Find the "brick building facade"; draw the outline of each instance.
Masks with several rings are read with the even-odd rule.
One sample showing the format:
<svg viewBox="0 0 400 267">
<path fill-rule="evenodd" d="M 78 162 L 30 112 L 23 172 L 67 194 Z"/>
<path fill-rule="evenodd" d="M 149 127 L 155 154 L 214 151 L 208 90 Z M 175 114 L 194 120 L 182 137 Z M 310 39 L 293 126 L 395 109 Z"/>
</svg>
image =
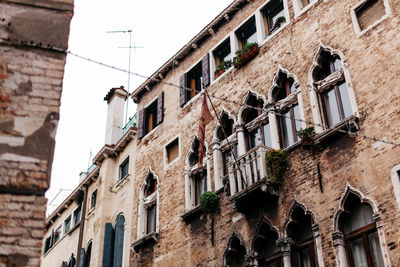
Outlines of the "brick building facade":
<svg viewBox="0 0 400 267">
<path fill-rule="evenodd" d="M 48 48 L 66 49 L 68 41 L 70 21 L 73 13 L 73 0 L 50 1 L 44 0 L 38 1 L 6 0 L 0 2 L 0 164 L 0 266 L 39 266 L 41 250 L 41 241 L 43 237 L 46 206 L 46 199 L 44 195 L 49 186 L 52 161 L 53 157 L 55 132 L 59 118 L 59 110 L 66 54 Z"/>
<path fill-rule="evenodd" d="M 127 153 L 132 163 L 129 167 L 130 180 L 123 186 L 132 202 L 113 203 L 112 216 L 104 220 L 93 221 L 93 227 L 99 227 L 101 234 L 97 240 L 96 258 L 103 259 L 102 263 L 93 266 L 128 266 L 104 262 L 106 250 L 121 253 L 112 234 L 117 227 L 122 210 L 131 209 L 130 214 L 123 212 L 125 222 L 124 235 L 132 241 L 123 247 L 123 255 L 129 254 L 129 266 L 394 266 L 400 265 L 399 232 L 400 174 L 399 119 L 400 95 L 398 91 L 400 64 L 398 29 L 400 4 L 391 0 L 365 1 L 236 0 L 131 94 L 138 106 L 137 133 L 126 147 L 117 153 L 100 151 L 97 158 L 101 168 L 110 169 L 99 176 L 98 183 L 113 185 L 125 164 L 119 153 Z M 205 141 L 207 153 L 200 166 L 198 156 L 199 141 L 197 135 L 204 88 L 210 96 L 208 103 L 214 119 L 206 128 Z M 287 154 L 289 165 L 279 186 L 264 157 L 272 149 L 281 149 Z M 218 213 L 206 213 L 199 207 L 199 197 L 205 191 L 215 191 L 220 197 Z M 311 126 L 315 128 L 311 145 L 303 145 L 296 131 Z M 243 51 L 242 56 L 234 58 L 237 50 Z M 254 49 L 247 43 L 259 43 Z M 111 202 L 110 195 L 102 201 Z"/>
</svg>

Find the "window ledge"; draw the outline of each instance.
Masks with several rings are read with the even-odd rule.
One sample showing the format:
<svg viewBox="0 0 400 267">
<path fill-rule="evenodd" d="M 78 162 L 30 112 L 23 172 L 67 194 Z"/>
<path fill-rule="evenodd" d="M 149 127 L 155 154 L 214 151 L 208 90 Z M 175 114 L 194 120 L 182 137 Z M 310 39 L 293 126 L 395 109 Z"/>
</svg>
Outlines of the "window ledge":
<svg viewBox="0 0 400 267">
<path fill-rule="evenodd" d="M 321 2 L 321 0 L 317 0 L 313 1 L 313 2 L 309 4 L 305 7 L 298 11 L 297 12 L 294 17 L 294 19 L 296 19 L 300 16 L 305 13 L 313 7 L 316 3 Z"/>
<path fill-rule="evenodd" d="M 125 178 L 120 179 L 117 183 L 110 187 L 110 191 L 114 193 L 115 193 L 120 190 L 123 186 L 125 184 L 130 180 L 129 175 L 130 177 L 130 173 L 123 177 Z"/>
<path fill-rule="evenodd" d="M 94 215 L 95 207 L 95 206 L 91 208 L 90 208 L 87 213 L 87 218 L 89 218 Z"/>
<path fill-rule="evenodd" d="M 390 17 L 390 14 L 386 14 L 378 20 L 374 22 L 374 23 L 370 25 L 365 29 L 361 31 L 360 29 L 359 31 L 358 21 L 354 22 L 353 20 L 353 24 L 356 23 L 357 23 L 357 26 L 355 26 L 356 30 L 355 28 L 357 38 L 359 38 L 364 35 L 365 35 L 378 26 L 385 20 Z"/>
<path fill-rule="evenodd" d="M 222 74 L 217 78 L 213 78 L 215 79 L 211 82 L 210 86 L 211 86 L 219 81 L 219 80 L 230 72 L 234 69 L 233 64 L 229 69 L 225 70 L 223 74 Z"/>
<path fill-rule="evenodd" d="M 183 110 L 190 105 L 200 97 L 204 91 L 204 89 L 199 92 L 192 98 L 188 101 L 182 106 L 182 110 Z"/>
<path fill-rule="evenodd" d="M 273 32 L 272 34 L 265 36 L 265 39 L 261 42 L 260 47 L 262 46 L 273 38 L 280 32 L 290 24 L 290 21 L 288 21 L 283 24 L 285 25 L 283 25 L 274 31 Z M 287 18 L 285 17 L 285 19 L 289 19 Z"/>
<path fill-rule="evenodd" d="M 154 244 L 158 242 L 159 234 L 156 232 L 151 232 L 133 242 L 132 245 L 135 251 L 137 252 L 143 247 L 149 244 Z"/>
<path fill-rule="evenodd" d="M 187 211 L 181 215 L 181 217 L 185 222 L 189 222 L 190 221 L 194 218 L 200 216 L 203 212 L 203 210 L 200 205 L 197 205 L 197 206 Z"/>
<path fill-rule="evenodd" d="M 313 137 L 314 144 L 318 144 L 322 142 L 332 136 L 336 134 L 341 130 L 345 129 L 346 130 L 353 130 L 357 131 L 359 127 L 358 126 L 359 117 L 352 115 L 347 118 L 333 126 L 333 127 L 329 128 L 318 134 Z"/>
</svg>

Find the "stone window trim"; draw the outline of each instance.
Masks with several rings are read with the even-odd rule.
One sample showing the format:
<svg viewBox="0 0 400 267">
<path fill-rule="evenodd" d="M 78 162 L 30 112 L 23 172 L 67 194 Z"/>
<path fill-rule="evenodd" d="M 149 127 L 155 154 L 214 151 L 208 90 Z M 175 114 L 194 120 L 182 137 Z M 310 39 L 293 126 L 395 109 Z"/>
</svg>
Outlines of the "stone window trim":
<svg viewBox="0 0 400 267">
<path fill-rule="evenodd" d="M 383 224 L 381 220 L 379 211 L 376 204 L 371 198 L 365 197 L 363 193 L 350 185 L 351 184 L 347 183 L 344 192 L 341 197 L 339 204 L 339 207 L 333 218 L 333 229 L 332 238 L 333 244 L 335 248 L 336 258 L 336 262 L 338 267 L 346 267 L 350 266 L 348 260 L 344 235 L 339 228 L 339 220 L 340 216 L 344 211 L 344 205 L 349 194 L 354 194 L 360 199 L 361 203 L 365 203 L 371 207 L 373 214 L 373 219 L 376 224 L 377 231 L 380 245 L 381 252 L 383 257 L 383 261 L 385 266 L 391 266 L 390 260 L 388 252 L 384 229 L 383 228 Z"/>
<path fill-rule="evenodd" d="M 350 14 L 355 32 L 357 37 L 359 37 L 365 34 L 371 30 L 372 29 L 376 27 L 380 24 L 386 19 L 391 16 L 392 12 L 390 7 L 389 0 L 382 0 L 385 8 L 385 15 L 383 16 L 365 29 L 361 30 L 356 13 L 356 10 L 359 8 L 369 0 L 361 0 L 355 5 L 351 8 Z"/>
<path fill-rule="evenodd" d="M 399 212 L 400 212 L 400 164 L 398 164 L 391 169 L 391 179 L 393 187 L 393 189 L 397 204 Z"/>
<path fill-rule="evenodd" d="M 249 251 L 249 247 L 246 243 L 241 235 L 234 229 L 232 232 L 231 236 L 228 241 L 226 248 L 223 255 L 223 259 L 222 266 L 220 267 L 227 267 L 229 266 L 227 262 L 227 256 L 230 251 L 233 251 L 232 244 L 232 243 L 235 239 L 239 241 L 239 246 L 244 248 L 245 250 L 245 258 L 248 258 L 247 255 L 251 255 L 252 254 L 250 250 Z"/>
<path fill-rule="evenodd" d="M 159 179 L 152 170 L 151 167 L 146 176 L 142 185 L 139 193 L 138 210 L 138 218 L 137 237 L 137 241 L 144 237 L 154 232 L 147 232 L 147 208 L 155 204 L 155 210 L 156 216 L 155 229 L 156 229 L 154 233 L 159 233 L 159 202 L 160 204 L 159 195 Z M 147 181 L 151 176 L 157 183 L 156 187 L 156 191 L 149 196 L 145 196 L 145 191 L 148 185 Z"/>
<path fill-rule="evenodd" d="M 233 48 L 235 47 L 234 42 L 235 41 L 234 32 L 230 32 L 230 33 L 219 41 L 215 46 L 211 48 L 209 55 L 210 55 L 210 66 L 211 80 L 211 84 L 209 85 L 212 85 L 217 81 L 219 80 L 229 72 L 230 72 L 234 69 L 233 65 L 217 78 L 215 78 L 214 72 L 216 71 L 218 66 L 216 62 L 216 59 L 214 55 L 214 51 L 223 43 L 228 39 L 229 39 L 230 47 L 230 56 L 231 60 L 232 60 L 234 56 L 234 52 Z"/>
<path fill-rule="evenodd" d="M 319 2 L 323 1 L 325 2 L 329 0 L 310 0 L 310 3 L 307 5 L 303 7 L 301 2 L 303 1 L 299 0 L 292 0 L 293 2 L 294 15 L 294 19 L 296 19 L 300 16 L 305 13 L 309 10 L 315 5 Z"/>
<path fill-rule="evenodd" d="M 179 162 L 179 160 L 181 157 L 181 138 L 180 134 L 178 134 L 166 142 L 163 149 L 164 163 L 164 169 L 166 169 L 173 165 L 177 162 Z M 174 159 L 170 162 L 168 162 L 168 159 L 167 148 L 173 141 L 178 140 L 178 157 Z"/>
<path fill-rule="evenodd" d="M 191 165 L 190 161 L 190 157 L 193 153 L 197 153 L 193 148 L 195 141 L 199 139 L 196 135 L 192 140 L 189 150 L 186 155 L 184 171 L 185 183 L 185 212 L 192 210 L 200 205 L 195 205 L 195 191 L 194 193 L 195 187 L 194 183 L 193 175 L 197 173 L 199 168 L 198 163 Z M 202 168 L 207 172 L 206 179 L 206 191 L 211 191 L 211 178 L 210 157 L 207 142 L 205 142 L 205 156 L 202 161 Z"/>
<path fill-rule="evenodd" d="M 349 67 L 346 57 L 338 50 L 336 50 L 329 46 L 320 43 L 317 52 L 314 57 L 313 62 L 308 74 L 308 88 L 310 100 L 310 104 L 312 112 L 315 131 L 317 135 L 330 130 L 326 121 L 321 99 L 321 93 L 331 85 L 341 80 L 345 80 L 351 110 L 354 117 L 358 119 L 359 114 L 354 91 L 351 80 L 349 71 Z M 329 53 L 333 57 L 339 58 L 341 63 L 341 68 L 319 81 L 314 81 L 313 75 L 317 67 L 321 67 L 318 62 L 322 53 Z M 331 128 L 336 128 L 334 124 Z M 342 121 L 337 124 L 340 124 L 343 120 Z"/>
</svg>

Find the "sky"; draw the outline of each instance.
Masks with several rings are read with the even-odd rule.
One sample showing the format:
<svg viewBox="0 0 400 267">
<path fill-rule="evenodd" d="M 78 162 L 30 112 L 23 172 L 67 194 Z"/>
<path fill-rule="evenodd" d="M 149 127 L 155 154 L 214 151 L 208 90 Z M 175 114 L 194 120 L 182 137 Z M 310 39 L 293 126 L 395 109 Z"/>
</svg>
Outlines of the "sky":
<svg viewBox="0 0 400 267">
<path fill-rule="evenodd" d="M 129 49 L 123 47 L 129 47 L 129 33 L 107 33 L 111 31 L 132 30 L 132 44 L 141 47 L 131 51 L 131 72 L 149 76 L 153 73 L 187 43 L 234 0 L 204 0 L 200 1 L 190 0 L 171 0 L 167 1 L 157 0 L 75 0 L 74 15 L 72 19 L 69 40 L 69 50 L 76 54 L 120 68 L 128 70 L 129 62 Z M 65 69 L 60 111 L 60 119 L 56 136 L 56 143 L 50 188 L 47 192 L 48 204 L 47 214 L 51 213 L 79 183 L 79 174 L 87 169 L 90 164 L 90 152 L 94 156 L 104 144 L 105 128 L 107 105 L 103 98 L 111 88 L 123 85 L 126 89 L 128 82 L 128 74 L 89 62 L 68 54 Z M 145 79 L 130 75 L 130 93 L 143 83 Z M 130 97 L 128 118 L 136 112 L 136 107 Z"/>
</svg>

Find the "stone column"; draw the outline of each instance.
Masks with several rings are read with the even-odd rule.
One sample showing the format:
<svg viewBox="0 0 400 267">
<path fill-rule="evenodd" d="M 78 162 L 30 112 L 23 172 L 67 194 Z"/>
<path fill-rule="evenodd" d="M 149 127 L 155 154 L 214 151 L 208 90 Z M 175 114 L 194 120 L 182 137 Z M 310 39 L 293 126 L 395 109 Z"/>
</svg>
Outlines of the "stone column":
<svg viewBox="0 0 400 267">
<path fill-rule="evenodd" d="M 219 190 L 219 189 L 223 188 L 223 183 L 222 179 L 223 173 L 223 161 L 222 152 L 220 146 L 220 141 L 215 139 L 214 139 L 211 144 L 211 145 L 213 152 L 214 175 L 214 181 L 215 191 Z"/>
<path fill-rule="evenodd" d="M 275 109 L 274 106 L 270 105 L 272 106 L 267 107 L 268 118 L 270 126 L 271 141 L 271 145 L 273 149 L 280 149 L 279 133 L 277 121 L 275 113 Z"/>
<path fill-rule="evenodd" d="M 282 253 L 283 255 L 283 259 L 284 267 L 291 267 L 291 247 L 294 243 L 294 242 L 291 238 L 285 237 L 280 239 L 279 238 L 276 242 L 276 245 L 281 248 Z"/>
<path fill-rule="evenodd" d="M 319 229 L 318 224 L 313 224 L 312 227 L 313 234 L 314 238 L 316 253 L 318 264 L 319 267 L 324 267 L 324 264 L 322 250 L 322 246 L 321 237 L 319 233 Z"/>
<path fill-rule="evenodd" d="M 238 156 L 240 156 L 246 153 L 246 145 L 244 131 L 244 126 L 243 124 L 239 124 L 235 126 L 236 134 L 237 132 L 238 144 Z"/>
<path fill-rule="evenodd" d="M 333 245 L 336 251 L 336 262 L 338 267 L 349 267 L 349 264 L 347 258 L 345 245 L 343 233 L 337 231 L 332 234 Z"/>
</svg>

